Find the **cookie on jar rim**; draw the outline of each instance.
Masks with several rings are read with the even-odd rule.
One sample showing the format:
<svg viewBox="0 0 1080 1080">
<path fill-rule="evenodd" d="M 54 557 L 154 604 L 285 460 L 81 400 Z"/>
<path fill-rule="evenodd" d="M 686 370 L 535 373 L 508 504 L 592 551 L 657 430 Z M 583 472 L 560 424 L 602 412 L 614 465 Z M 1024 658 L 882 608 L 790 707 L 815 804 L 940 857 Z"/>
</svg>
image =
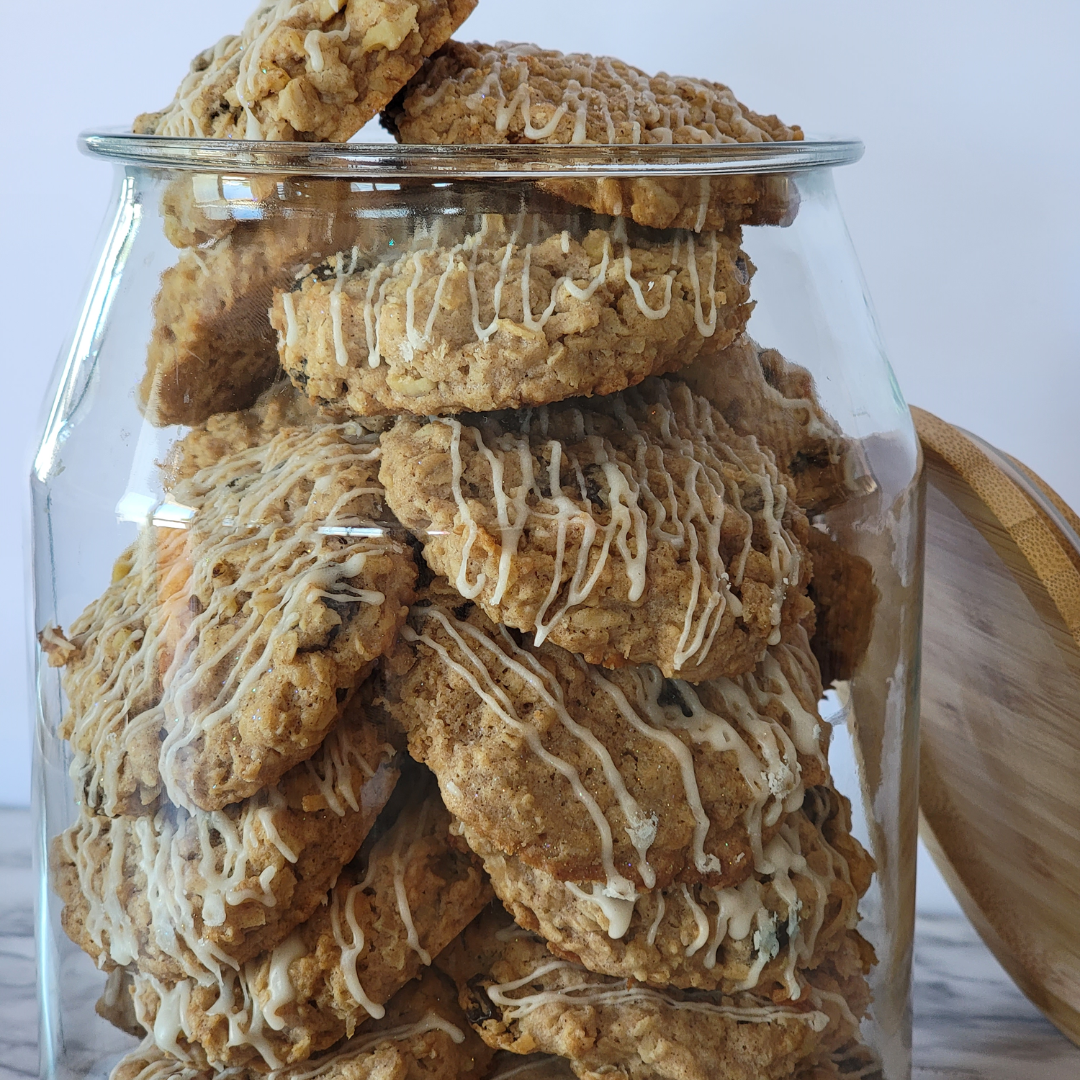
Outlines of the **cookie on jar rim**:
<svg viewBox="0 0 1080 1080">
<path fill-rule="evenodd" d="M 136 973 L 134 979 L 135 1014 L 147 1030 L 154 1030 L 160 1044 L 178 1055 L 194 1049 L 216 1065 L 279 1068 L 307 1058 L 384 1018 L 387 1003 L 402 986 L 419 976 L 491 899 L 491 890 L 475 858 L 450 844 L 450 819 L 432 783 L 416 785 L 407 773 L 385 815 L 395 814 L 386 831 L 369 843 L 343 872 L 321 907 L 273 949 L 218 980 L 172 982 Z"/>
<path fill-rule="evenodd" d="M 827 732 L 815 710 L 820 688 L 804 634 L 773 648 L 754 673 L 697 685 L 666 679 L 652 665 L 605 671 L 550 643 L 535 646 L 528 637 L 493 624 L 472 601 L 464 601 L 444 582 L 435 581 L 412 609 L 397 648 L 380 665 L 381 701 L 408 733 L 410 753 L 433 769 L 449 811 L 484 842 L 566 881 L 602 883 L 609 895 L 630 899 L 640 891 L 681 881 L 723 887 L 746 879 L 788 814 L 802 804 L 804 788 L 825 781 Z"/>
<path fill-rule="evenodd" d="M 550 951 L 598 973 L 629 979 L 644 985 L 755 993 L 776 1002 L 801 998 L 806 986 L 806 971 L 819 965 L 838 937 L 857 927 L 857 900 L 868 889 L 874 863 L 851 835 L 847 801 L 827 787 L 809 788 L 803 807 L 788 816 L 779 832 L 763 849 L 763 860 L 739 886 L 720 889 L 685 884 L 641 893 L 628 902 L 605 896 L 597 883 L 588 888 L 559 880 L 516 859 L 483 846 L 465 832 L 475 850 L 482 855 L 495 892 L 520 925 L 541 935 Z"/>
<path fill-rule="evenodd" d="M 444 44 L 476 6 L 472 0 L 261 0 L 239 35 L 228 35 L 195 57 L 171 104 L 159 112 L 140 114 L 132 125 L 135 133 L 187 137 L 345 142 L 379 112 L 419 68 L 424 58 Z"/>
<path fill-rule="evenodd" d="M 708 80 L 648 74 L 615 58 L 563 53 L 525 44 L 465 44 L 453 40 L 430 59 L 384 113 L 382 122 L 401 142 L 423 144 L 500 144 L 597 145 L 761 143 L 802 140 L 802 130 L 771 116 L 760 115 L 739 102 L 728 87 Z M 724 229 L 741 224 L 788 224 L 796 215 L 800 197 L 791 179 L 778 173 L 695 178 L 609 177 L 598 179 L 559 178 L 539 181 L 541 186 L 571 202 L 602 213 L 626 216 L 650 228 Z"/>
<path fill-rule="evenodd" d="M 276 293 L 270 319 L 278 333 L 281 365 L 314 402 L 356 415 L 396 414 L 433 415 L 544 404 L 574 396 L 611 393 L 690 362 L 709 340 L 721 348 L 741 332 L 750 314 L 749 281 L 753 266 L 739 248 L 739 231 L 698 236 L 680 231 L 647 235 L 621 222 L 570 212 L 554 222 L 545 214 L 524 212 L 512 218 L 492 213 L 462 223 L 437 221 L 430 229 L 418 231 L 403 256 L 369 265 L 354 252 L 344 251 L 300 280 L 294 290 Z"/>
<path fill-rule="evenodd" d="M 732 431 L 717 410 L 673 377 L 649 380 L 620 394 L 521 412 L 419 421 L 405 417 L 382 436 L 383 456 L 380 474 L 391 510 L 423 543 L 426 562 L 496 621 L 549 640 L 606 667 L 653 662 L 668 676 L 698 681 L 750 671 L 779 639 L 811 612 L 805 589 L 810 577 L 807 518 L 794 501 L 791 482 L 777 469 L 770 453 Z"/>
<path fill-rule="evenodd" d="M 375 1080 L 390 1077 L 412 1080 L 481 1080 L 493 1053 L 473 1032 L 457 1003 L 454 985 L 440 972 L 429 969 L 418 979 L 407 984 L 389 1002 L 384 1016 L 319 1056 L 269 1073 L 256 1068 L 229 1070 L 230 1080 Z M 110 1075 L 110 1080 L 220 1080 L 222 1073 L 196 1051 L 183 1060 L 156 1045 L 152 1034 L 136 1049 L 121 1059 Z"/>
<path fill-rule="evenodd" d="M 82 812 L 74 825 L 53 840 L 51 857 L 52 884 L 64 904 L 60 920 L 68 935 L 105 970 L 127 966 L 168 980 L 219 978 L 276 945 L 318 909 L 343 867 L 354 857 L 395 787 L 400 765 L 389 735 L 355 700 L 313 757 L 293 767 L 277 783 L 224 810 L 189 812 L 165 805 L 153 815 L 111 818 Z"/>
<path fill-rule="evenodd" d="M 379 444 L 352 424 L 284 429 L 265 443 L 231 454 L 177 483 L 116 565 L 111 586 L 75 620 L 66 636 L 52 626 L 41 634 L 50 663 L 66 668 L 60 677 L 69 705 L 60 731 L 76 752 L 74 776 L 88 806 L 105 814 L 151 812 L 165 794 L 174 805 L 211 811 L 250 796 L 314 753 L 376 658 L 391 646 L 411 599 L 416 566 L 408 545 L 390 535 L 378 475 Z"/>
<path fill-rule="evenodd" d="M 661 990 L 594 973 L 574 963 L 553 958 L 540 938 L 519 929 L 493 905 L 437 961 L 458 985 L 460 1003 L 473 1027 L 491 1047 L 526 1054 L 538 1051 L 567 1058 L 577 1076 L 608 1075 L 636 1080 L 779 1080 L 792 1074 L 798 1062 L 817 1051 L 828 1039 L 832 1016 L 808 996 L 806 1002 L 777 1004 L 747 993 L 726 996 L 718 992 Z"/>
</svg>

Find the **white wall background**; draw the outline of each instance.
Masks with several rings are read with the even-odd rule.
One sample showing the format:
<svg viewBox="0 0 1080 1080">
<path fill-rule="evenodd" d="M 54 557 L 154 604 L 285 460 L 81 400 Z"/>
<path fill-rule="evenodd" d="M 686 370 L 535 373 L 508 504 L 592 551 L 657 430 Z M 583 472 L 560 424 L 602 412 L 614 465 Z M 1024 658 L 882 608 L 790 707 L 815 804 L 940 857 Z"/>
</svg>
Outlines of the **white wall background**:
<svg viewBox="0 0 1080 1080">
<path fill-rule="evenodd" d="M 1076 413 L 1080 397 L 1080 145 L 1075 126 L 1080 96 L 1080 5 L 1073 0 L 917 0 L 887 5 L 858 0 L 677 0 L 661 6 L 639 0 L 482 0 L 461 36 L 482 40 L 526 40 L 557 49 L 612 53 L 641 67 L 725 80 L 747 104 L 817 133 L 858 134 L 868 146 L 863 162 L 838 174 L 838 186 L 900 384 L 909 400 L 976 431 L 1029 464 L 1075 506 L 1080 506 Z M 0 290 L 7 408 L 0 429 L 0 530 L 0 806 L 28 801 L 30 727 L 25 608 L 28 590 L 26 553 L 27 480 L 42 396 L 56 355 L 76 316 L 111 184 L 110 167 L 77 155 L 74 136 L 87 127 L 128 123 L 136 113 L 168 103 L 190 57 L 225 33 L 238 31 L 255 0 L 195 0 L 163 5 L 121 0 L 106 5 L 57 0 L 48 5 L 6 5 L 5 118 L 9 132 L 0 184 Z"/>
</svg>

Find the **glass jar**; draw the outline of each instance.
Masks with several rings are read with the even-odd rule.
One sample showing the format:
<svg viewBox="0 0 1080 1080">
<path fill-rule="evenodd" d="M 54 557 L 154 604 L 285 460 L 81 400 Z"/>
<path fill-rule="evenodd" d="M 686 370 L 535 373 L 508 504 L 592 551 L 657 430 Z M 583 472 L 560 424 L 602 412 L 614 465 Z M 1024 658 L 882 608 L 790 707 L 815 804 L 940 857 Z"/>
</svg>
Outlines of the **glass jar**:
<svg viewBox="0 0 1080 1080">
<path fill-rule="evenodd" d="M 436 961 L 480 1033 L 503 1032 L 496 1065 L 462 1019 L 408 1029 L 474 1048 L 470 1076 L 505 1068 L 507 1043 L 564 1055 L 549 1013 L 572 1025 L 589 1007 L 611 1039 L 572 1064 L 581 1071 L 637 1054 L 655 1024 L 708 1076 L 709 1059 L 757 1075 L 909 1077 L 922 512 L 918 441 L 885 357 L 830 174 L 862 153 L 852 140 L 695 147 L 444 147 L 227 143 L 103 133 L 84 136 L 84 150 L 117 165 L 115 207 L 71 346 L 59 363 L 33 477 L 39 722 L 35 756 L 42 1077 L 105 1077 L 149 1028 L 141 1051 L 114 1075 L 204 1077 L 203 1065 L 328 1076 L 325 1054 L 373 1047 L 396 1013 L 392 992 Z M 486 873 L 521 929 L 496 902 L 460 937 L 490 895 Z M 697 228 L 660 228 L 656 207 Z M 384 912 L 365 936 L 360 909 Z"/>
</svg>

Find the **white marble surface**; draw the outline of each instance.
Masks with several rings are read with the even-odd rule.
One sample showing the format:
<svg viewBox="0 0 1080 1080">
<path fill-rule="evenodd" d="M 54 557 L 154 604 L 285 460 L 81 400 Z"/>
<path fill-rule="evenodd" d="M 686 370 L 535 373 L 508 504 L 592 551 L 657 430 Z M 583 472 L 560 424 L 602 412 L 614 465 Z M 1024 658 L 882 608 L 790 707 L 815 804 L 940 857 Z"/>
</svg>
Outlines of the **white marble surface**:
<svg viewBox="0 0 1080 1080">
<path fill-rule="evenodd" d="M 914 1080 L 1080 1080 L 1080 1050 L 1060 1035 L 1014 987 L 952 900 L 929 860 L 921 857 L 914 988 Z M 37 1023 L 32 915 L 33 883 L 30 861 L 30 816 L 26 810 L 0 810 L 0 1080 L 26 1080 L 37 1076 Z"/>
</svg>

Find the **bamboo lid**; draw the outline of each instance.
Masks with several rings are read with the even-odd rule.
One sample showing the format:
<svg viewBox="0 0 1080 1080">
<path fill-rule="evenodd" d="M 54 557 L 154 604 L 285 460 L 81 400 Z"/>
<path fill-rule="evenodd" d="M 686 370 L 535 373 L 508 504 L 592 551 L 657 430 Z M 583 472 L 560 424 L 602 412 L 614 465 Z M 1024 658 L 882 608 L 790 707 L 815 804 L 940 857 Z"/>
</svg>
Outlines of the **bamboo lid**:
<svg viewBox="0 0 1080 1080">
<path fill-rule="evenodd" d="M 939 868 L 981 936 L 1022 990 L 1068 1038 L 1080 1045 L 1080 520 L 1040 478 L 1016 461 L 968 433 L 916 408 L 912 410 L 924 452 L 927 483 L 926 567 L 921 704 L 920 795 L 921 832 Z"/>
</svg>

